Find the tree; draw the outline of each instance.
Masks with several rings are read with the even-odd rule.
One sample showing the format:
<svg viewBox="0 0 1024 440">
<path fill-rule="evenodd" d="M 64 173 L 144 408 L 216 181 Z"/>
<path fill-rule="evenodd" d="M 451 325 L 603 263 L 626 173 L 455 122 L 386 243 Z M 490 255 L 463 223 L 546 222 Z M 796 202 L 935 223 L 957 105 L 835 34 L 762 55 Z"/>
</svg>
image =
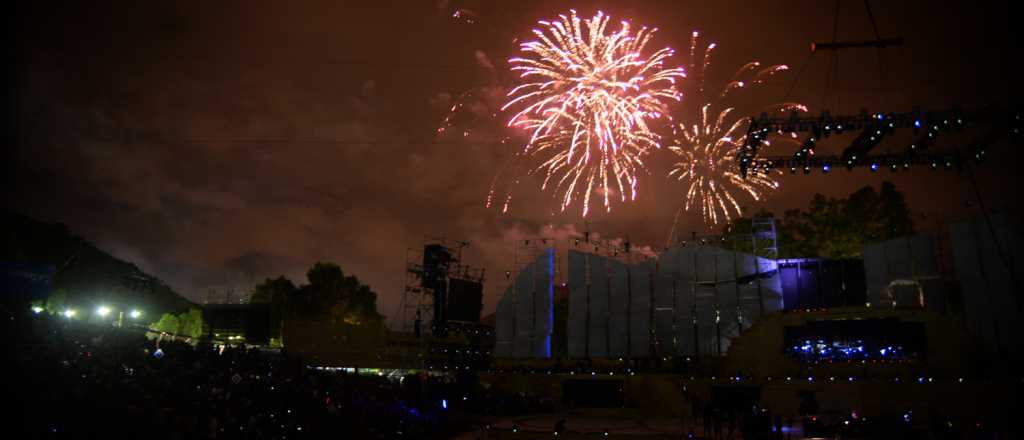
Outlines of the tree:
<svg viewBox="0 0 1024 440">
<path fill-rule="evenodd" d="M 178 316 L 178 330 L 177 334 L 194 338 L 200 338 L 204 333 L 204 323 L 201 310 L 197 308 L 192 308 Z"/>
<path fill-rule="evenodd" d="M 193 308 L 178 315 L 168 313 L 164 313 L 158 321 L 150 326 L 152 330 L 169 333 L 173 335 L 190 337 L 195 339 L 201 337 L 204 333 L 204 323 L 201 310 L 197 308 Z"/>
<path fill-rule="evenodd" d="M 47 298 L 44 309 L 50 314 L 58 314 L 63 312 L 67 306 L 67 292 L 63 289 L 57 289 Z"/>
<path fill-rule="evenodd" d="M 150 326 L 155 331 L 173 334 L 177 334 L 179 329 L 179 321 L 177 317 L 170 313 L 164 313 L 158 321 Z"/>
<path fill-rule="evenodd" d="M 358 346 L 379 346 L 385 332 L 383 316 L 378 313 L 376 306 L 377 295 L 370 287 L 361 283 L 357 277 L 345 275 L 338 265 L 328 262 L 317 262 L 306 272 L 308 283 L 297 287 L 294 283 L 283 276 L 265 281 L 253 287 L 251 298 L 251 304 L 271 304 L 270 340 L 282 341 L 288 346 L 310 342 L 306 335 L 313 327 L 320 334 L 330 335 L 332 339 L 342 341 L 350 348 Z M 253 335 L 261 338 L 268 335 L 260 333 L 262 329 L 255 329 Z M 289 335 L 293 337 L 295 342 L 288 340 Z"/>
<path fill-rule="evenodd" d="M 860 257 L 864 243 L 893 238 L 914 233 L 913 222 L 903 194 L 890 182 L 883 182 L 879 192 L 869 186 L 859 189 L 846 198 L 831 198 L 818 193 L 812 197 L 807 210 L 795 209 L 787 210 L 782 219 L 776 219 L 776 230 L 780 258 L 819 257 L 838 259 Z M 739 218 L 727 224 L 723 234 L 737 236 L 749 235 L 751 228 L 751 218 Z M 735 240 L 726 240 L 727 247 L 739 250 L 750 250 L 750 244 L 740 243 Z M 773 216 L 765 211 L 755 216 Z"/>
<path fill-rule="evenodd" d="M 283 304 L 286 297 L 293 295 L 299 290 L 292 281 L 280 275 L 278 278 L 274 279 L 267 278 L 264 282 L 253 287 L 252 293 L 250 299 L 250 303 L 267 303 L 274 304 L 279 303 Z"/>
<path fill-rule="evenodd" d="M 266 337 L 271 339 L 280 338 L 281 323 L 283 318 L 287 301 L 291 299 L 295 299 L 299 290 L 294 283 L 283 276 L 279 276 L 278 278 L 274 279 L 267 278 L 264 282 L 254 286 L 250 300 L 250 304 L 269 304 L 270 312 L 270 317 L 269 328 L 266 329 Z"/>
<path fill-rule="evenodd" d="M 354 276 L 346 276 L 338 265 L 332 263 L 318 262 L 306 273 L 309 284 L 300 287 L 300 302 L 306 302 L 300 306 L 307 317 L 317 317 L 326 318 L 335 323 L 342 322 L 349 324 L 358 324 L 382 321 L 382 316 L 376 311 L 376 303 L 377 295 L 368 286 L 364 285 Z"/>
<path fill-rule="evenodd" d="M 879 208 L 878 212 L 882 217 L 879 221 L 885 229 L 884 232 L 878 231 L 883 239 L 889 239 L 914 233 L 914 226 L 911 214 L 906 202 L 904 194 L 898 191 L 891 182 L 886 181 L 882 183 L 879 195 Z"/>
</svg>

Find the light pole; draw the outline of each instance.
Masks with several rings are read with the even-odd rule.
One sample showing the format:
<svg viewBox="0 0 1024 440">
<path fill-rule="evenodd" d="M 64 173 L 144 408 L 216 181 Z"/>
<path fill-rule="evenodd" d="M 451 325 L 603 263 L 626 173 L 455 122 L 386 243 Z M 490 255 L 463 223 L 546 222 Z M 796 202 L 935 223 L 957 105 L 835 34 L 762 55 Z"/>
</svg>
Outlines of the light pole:
<svg viewBox="0 0 1024 440">
<path fill-rule="evenodd" d="M 101 322 L 104 322 L 106 318 L 107 318 L 111 311 L 109 307 L 101 305 L 96 309 L 96 313 L 100 318 Z M 111 322 L 106 322 L 104 323 L 108 324 Z"/>
<path fill-rule="evenodd" d="M 132 309 L 129 315 L 132 321 L 137 321 L 142 315 L 142 311 L 138 309 Z"/>
<path fill-rule="evenodd" d="M 61 314 L 67 319 L 67 323 L 68 327 L 69 327 L 73 317 L 75 316 L 77 312 L 73 309 L 67 309 Z"/>
</svg>

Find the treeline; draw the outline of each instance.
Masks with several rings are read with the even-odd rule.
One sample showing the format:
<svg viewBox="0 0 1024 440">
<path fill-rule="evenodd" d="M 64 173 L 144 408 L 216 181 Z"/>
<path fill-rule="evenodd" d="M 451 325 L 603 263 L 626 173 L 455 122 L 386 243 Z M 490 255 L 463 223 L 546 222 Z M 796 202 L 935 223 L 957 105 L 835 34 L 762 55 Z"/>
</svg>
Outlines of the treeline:
<svg viewBox="0 0 1024 440">
<path fill-rule="evenodd" d="M 755 214 L 753 218 L 771 217 L 775 219 L 778 253 L 779 258 L 800 258 L 815 257 L 835 259 L 860 258 L 864 243 L 885 240 L 914 233 L 914 222 L 904 196 L 890 181 L 881 183 L 879 190 L 867 185 L 844 198 L 827 197 L 819 193 L 814 195 L 806 209 L 793 209 L 785 211 L 782 218 L 763 210 Z M 750 253 L 755 244 L 750 237 L 753 229 L 751 217 L 740 217 L 725 225 L 722 231 L 725 246 Z M 767 240 L 757 240 L 758 255 L 766 256 Z"/>
<path fill-rule="evenodd" d="M 351 328 L 355 327 L 372 331 L 384 331 L 384 318 L 377 310 L 377 295 L 369 286 L 362 284 L 357 277 L 345 274 L 337 264 L 326 262 L 317 262 L 307 271 L 305 284 L 298 285 L 286 277 L 269 278 L 253 287 L 250 304 L 268 304 L 270 308 L 272 330 L 271 338 L 282 338 L 280 330 L 286 320 L 312 322 L 329 329 Z"/>
<path fill-rule="evenodd" d="M 181 313 L 196 305 L 179 295 L 161 280 L 140 270 L 137 266 L 114 257 L 86 240 L 71 233 L 65 225 L 44 223 L 16 213 L 0 211 L 3 229 L 0 233 L 0 262 L 21 262 L 54 267 L 51 296 L 58 295 L 62 307 L 86 307 L 98 303 L 105 303 L 122 308 L 135 308 L 143 310 L 152 317 L 165 313 Z"/>
</svg>

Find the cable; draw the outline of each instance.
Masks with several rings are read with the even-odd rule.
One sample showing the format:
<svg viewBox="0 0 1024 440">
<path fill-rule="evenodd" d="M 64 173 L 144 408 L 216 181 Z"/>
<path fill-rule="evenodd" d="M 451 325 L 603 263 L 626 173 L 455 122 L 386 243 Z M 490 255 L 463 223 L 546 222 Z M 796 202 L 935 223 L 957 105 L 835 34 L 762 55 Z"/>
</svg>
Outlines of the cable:
<svg viewBox="0 0 1024 440">
<path fill-rule="evenodd" d="M 821 108 L 823 109 L 827 108 L 828 104 L 827 100 L 831 91 L 833 79 L 838 81 L 838 50 L 832 50 L 832 57 L 833 65 L 831 71 L 826 67 L 826 74 L 825 87 L 822 98 L 822 103 Z M 835 44 L 837 42 L 838 28 L 840 9 L 840 0 L 835 1 L 833 28 L 832 43 Z"/>
<path fill-rule="evenodd" d="M 965 167 L 971 184 L 974 191 L 984 218 L 998 255 L 1006 270 L 1014 289 L 1013 297 L 1018 313 L 1022 311 L 1022 306 L 1020 298 L 1021 288 L 1014 269 L 1003 249 L 1000 245 L 1000 241 L 997 235 L 989 213 L 984 203 L 981 192 L 976 180 L 972 165 L 968 162 Z"/>
<path fill-rule="evenodd" d="M 797 72 L 790 84 L 781 102 L 786 102 L 790 96 L 792 92 L 795 87 L 797 82 L 808 65 L 810 60 L 813 56 L 813 52 L 804 59 L 804 60 L 800 68 Z"/>
<path fill-rule="evenodd" d="M 879 60 L 879 68 L 880 92 L 884 92 L 885 79 L 886 75 L 886 63 L 883 48 L 879 45 L 877 48 Z M 869 0 L 864 0 L 864 5 L 876 39 L 877 40 L 881 40 L 876 21 L 871 10 Z"/>
<path fill-rule="evenodd" d="M 869 0 L 864 0 L 865 9 L 866 9 L 870 23 L 871 23 L 876 40 L 880 40 L 881 39 L 880 35 L 878 31 L 877 25 L 872 12 L 870 5 Z"/>
</svg>

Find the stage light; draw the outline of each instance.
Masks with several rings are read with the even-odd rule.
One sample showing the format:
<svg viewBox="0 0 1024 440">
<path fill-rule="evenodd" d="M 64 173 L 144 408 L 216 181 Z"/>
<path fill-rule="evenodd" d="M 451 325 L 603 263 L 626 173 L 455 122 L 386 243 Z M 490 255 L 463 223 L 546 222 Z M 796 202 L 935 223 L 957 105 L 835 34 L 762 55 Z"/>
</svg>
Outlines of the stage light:
<svg viewBox="0 0 1024 440">
<path fill-rule="evenodd" d="M 823 173 L 828 173 L 830 170 L 830 166 L 829 164 L 825 164 L 822 169 Z"/>
<path fill-rule="evenodd" d="M 44 309 L 42 307 L 38 306 L 34 306 L 30 309 L 36 314 L 37 314 L 41 313 Z"/>
<path fill-rule="evenodd" d="M 810 166 L 806 165 L 805 165 L 803 169 L 803 173 L 805 174 L 809 174 L 811 170 Z"/>
<path fill-rule="evenodd" d="M 797 173 L 796 172 L 796 167 L 792 167 L 791 165 L 790 169 L 790 173 L 793 174 Z"/>
<path fill-rule="evenodd" d="M 138 319 L 140 316 L 141 318 L 142 313 L 140 310 L 135 309 L 130 312 L 130 317 L 133 319 Z"/>
<path fill-rule="evenodd" d="M 69 319 L 73 317 L 77 314 L 77 311 L 73 309 L 68 309 L 63 312 L 64 317 L 69 318 Z"/>
<path fill-rule="evenodd" d="M 904 162 L 903 165 L 904 170 L 905 170 L 909 169 L 910 165 L 908 162 Z"/>
<path fill-rule="evenodd" d="M 870 168 L 872 172 L 877 171 L 879 166 L 878 165 L 877 163 L 872 163 L 870 166 Z"/>
<path fill-rule="evenodd" d="M 96 313 L 102 317 L 106 317 L 110 312 L 109 308 L 105 306 L 101 306 L 97 308 Z"/>
<path fill-rule="evenodd" d="M 897 170 L 897 165 L 895 163 L 891 163 L 890 166 L 890 168 L 892 172 L 896 172 Z"/>
</svg>

